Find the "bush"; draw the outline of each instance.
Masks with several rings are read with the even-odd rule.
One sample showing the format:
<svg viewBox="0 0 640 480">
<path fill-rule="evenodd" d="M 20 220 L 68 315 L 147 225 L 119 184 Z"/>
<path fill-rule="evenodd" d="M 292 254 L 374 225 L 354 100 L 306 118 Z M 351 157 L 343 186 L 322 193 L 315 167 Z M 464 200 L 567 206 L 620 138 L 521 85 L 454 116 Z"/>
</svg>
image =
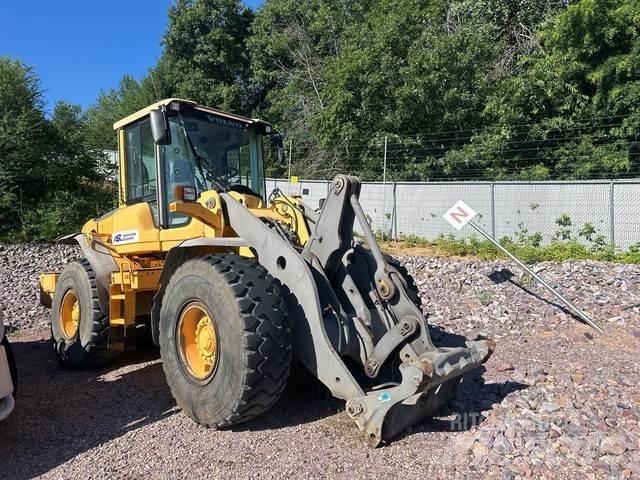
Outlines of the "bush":
<svg viewBox="0 0 640 480">
<path fill-rule="evenodd" d="M 500 244 L 525 263 L 535 263 L 545 261 L 563 261 L 569 259 L 611 261 L 623 263 L 640 264 L 640 244 L 630 247 L 628 251 L 620 253 L 616 253 L 611 245 L 601 245 L 599 237 L 595 245 L 584 245 L 573 239 L 565 241 L 554 240 L 545 245 L 540 245 L 536 234 L 531 241 L 521 241 L 506 237 L 500 238 Z M 400 236 L 400 240 L 410 247 L 418 247 L 431 248 L 443 255 L 460 257 L 471 256 L 486 260 L 507 258 L 504 254 L 500 251 L 488 240 L 482 240 L 474 236 L 464 239 L 457 238 L 452 235 L 442 236 L 432 241 L 413 235 Z"/>
<path fill-rule="evenodd" d="M 47 197 L 34 209 L 24 212 L 22 229 L 14 232 L 7 236 L 5 240 L 12 242 L 21 242 L 26 241 L 45 242 L 53 240 L 59 236 L 80 231 L 85 222 L 89 219 L 100 215 L 113 208 L 116 195 L 111 186 L 96 186 L 93 190 L 87 189 L 83 192 L 74 193 L 58 191 Z"/>
</svg>

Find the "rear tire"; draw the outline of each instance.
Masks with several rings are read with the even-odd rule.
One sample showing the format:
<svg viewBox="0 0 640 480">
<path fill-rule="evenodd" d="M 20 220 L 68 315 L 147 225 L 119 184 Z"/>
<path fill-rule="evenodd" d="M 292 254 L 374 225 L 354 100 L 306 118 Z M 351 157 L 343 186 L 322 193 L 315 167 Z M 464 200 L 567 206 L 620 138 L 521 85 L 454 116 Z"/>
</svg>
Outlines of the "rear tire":
<svg viewBox="0 0 640 480">
<path fill-rule="evenodd" d="M 71 262 L 66 265 L 57 282 L 52 302 L 52 310 L 51 331 L 54 348 L 58 359 L 64 366 L 74 369 L 92 368 L 104 365 L 113 360 L 118 352 L 108 351 L 109 323 L 108 316 L 101 311 L 99 303 L 97 285 L 95 275 L 89 263 L 86 259 Z M 70 321 L 70 315 L 75 317 Z"/>
<path fill-rule="evenodd" d="M 160 315 L 160 350 L 167 381 L 178 406 L 190 417 L 200 424 L 217 428 L 230 426 L 255 418 L 273 406 L 284 389 L 289 375 L 292 352 L 290 327 L 280 285 L 257 261 L 230 254 L 199 257 L 189 260 L 175 270 L 164 294 Z M 199 313 L 192 327 L 187 326 L 195 311 Z M 194 351 L 208 360 L 203 363 L 199 362 Z M 204 340 L 200 341 L 202 331 Z"/>
<path fill-rule="evenodd" d="M 409 273 L 407 269 L 396 259 L 389 255 L 385 255 L 385 259 L 388 264 L 398 270 L 402 279 L 405 284 L 407 294 L 410 300 L 422 311 L 422 301 L 419 292 L 418 288 L 413 277 Z"/>
</svg>

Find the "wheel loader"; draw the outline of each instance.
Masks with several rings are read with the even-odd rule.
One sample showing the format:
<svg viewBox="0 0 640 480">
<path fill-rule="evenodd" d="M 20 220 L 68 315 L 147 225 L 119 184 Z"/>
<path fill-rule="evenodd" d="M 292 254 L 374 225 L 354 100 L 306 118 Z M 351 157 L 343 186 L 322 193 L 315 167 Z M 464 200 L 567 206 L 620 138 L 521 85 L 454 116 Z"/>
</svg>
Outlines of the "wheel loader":
<svg viewBox="0 0 640 480">
<path fill-rule="evenodd" d="M 146 332 L 159 348 L 166 379 L 178 406 L 197 423 L 216 428 L 229 427 L 262 415 L 276 403 L 287 382 L 292 361 L 301 362 L 335 397 L 346 401 L 346 412 L 374 447 L 445 406 L 464 373 L 486 362 L 494 347 L 492 340 L 475 340 L 456 347 L 439 347 L 433 343 L 414 280 L 399 263 L 381 253 L 359 201 L 361 183 L 355 176 L 337 175 L 321 208 L 313 208 L 277 189 L 266 196 L 263 156 L 267 144 L 275 147 L 282 162 L 282 139 L 267 122 L 227 113 L 182 99 L 165 99 L 115 123 L 119 147 L 118 209 L 87 222 L 80 233 L 61 237 L 61 243 L 78 243 L 83 259 L 68 263 L 61 272 L 43 272 L 40 281 L 42 303 L 51 307 L 51 332 L 55 353 L 62 364 L 73 369 L 104 365 L 122 351 L 134 348 L 142 332 Z M 356 221 L 364 235 L 359 239 L 353 236 Z"/>
</svg>

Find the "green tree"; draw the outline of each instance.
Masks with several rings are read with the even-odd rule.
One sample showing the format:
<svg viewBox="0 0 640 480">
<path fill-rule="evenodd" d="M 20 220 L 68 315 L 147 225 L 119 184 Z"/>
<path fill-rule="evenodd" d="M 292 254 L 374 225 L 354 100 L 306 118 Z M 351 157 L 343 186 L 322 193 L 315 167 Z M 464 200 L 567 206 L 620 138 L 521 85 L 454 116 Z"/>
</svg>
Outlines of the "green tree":
<svg viewBox="0 0 640 480">
<path fill-rule="evenodd" d="M 530 178 L 591 178 L 596 175 L 609 177 L 639 171 L 637 142 L 640 129 L 640 116 L 636 107 L 640 96 L 640 5 L 634 0 L 580 0 L 558 15 L 538 34 L 542 50 L 521 59 L 515 74 L 501 82 L 489 99 L 484 114 L 489 124 L 499 127 L 495 133 L 485 133 L 475 138 L 477 145 L 493 144 L 492 160 L 473 146 L 468 147 L 465 155 L 483 158 L 488 175 Z"/>
<path fill-rule="evenodd" d="M 117 148 L 117 139 L 112 125 L 117 121 L 157 101 L 172 95 L 164 75 L 165 65 L 161 60 L 156 68 L 150 69 L 148 73 L 142 80 L 138 81 L 129 75 L 124 75 L 117 89 L 111 89 L 100 93 L 95 104 L 90 107 L 86 113 L 86 135 L 88 144 L 94 148 L 114 150 Z"/>
<path fill-rule="evenodd" d="M 87 219 L 101 214 L 115 206 L 115 183 L 104 175 L 112 173 L 102 168 L 105 160 L 102 151 L 92 148 L 87 141 L 87 128 L 86 117 L 80 106 L 60 101 L 55 106 L 49 123 L 49 151 L 42 163 L 42 174 L 45 179 L 40 200 L 30 197 L 29 208 L 24 211 L 22 228 L 13 234 L 13 238 L 34 241 L 49 241 L 61 235 L 78 231 Z"/>
<path fill-rule="evenodd" d="M 307 2 L 299 2 L 292 0 L 269 0 L 258 12 L 252 26 L 252 34 L 248 42 L 252 64 L 252 75 L 253 89 L 260 101 L 258 113 L 276 124 L 288 137 L 296 140 L 297 174 L 327 177 L 342 169 L 339 150 L 322 146 L 316 122 L 326 109 L 327 66 L 341 57 L 342 47 L 346 28 L 350 25 L 360 23 L 371 1 L 314 0 Z M 285 166 L 270 164 L 270 174 L 281 175 L 286 171 Z"/>
<path fill-rule="evenodd" d="M 23 213 L 33 202 L 37 202 L 43 196 L 43 162 L 50 149 L 48 143 L 50 133 L 43 111 L 43 102 L 39 80 L 31 68 L 19 61 L 0 57 L 0 235 L 19 227 L 22 221 Z"/>
<path fill-rule="evenodd" d="M 449 151 L 456 153 L 469 141 L 468 137 L 446 141 L 430 135 L 408 138 L 417 133 L 482 128 L 489 122 L 481 114 L 500 79 L 511 76 L 519 58 L 539 50 L 539 43 L 533 31 L 562 6 L 563 1 L 533 0 L 454 0 L 446 2 L 425 2 L 406 0 L 391 3 L 378 0 L 359 2 L 323 0 L 296 2 L 289 0 L 269 0 L 257 14 L 249 41 L 254 79 L 261 99 L 260 112 L 297 141 L 294 170 L 303 175 L 328 176 L 338 171 L 351 171 L 368 178 L 376 178 L 381 174 L 382 137 L 389 136 L 395 141 L 392 158 L 395 178 L 422 179 L 437 175 L 449 175 L 469 163 L 464 151 L 445 160 Z"/>
<path fill-rule="evenodd" d="M 57 102 L 50 119 L 45 118 L 39 80 L 31 68 L 16 60 L 0 58 L 0 238 L 19 240 L 50 240 L 59 235 L 77 230 L 86 219 L 112 207 L 115 196 L 109 181 L 105 179 L 98 168 L 102 153 L 91 148 L 87 141 L 86 130 L 86 118 L 80 107 L 66 102 Z"/>
<path fill-rule="evenodd" d="M 169 25 L 163 39 L 164 49 L 162 61 L 167 73 L 166 78 L 169 90 L 177 95 L 197 101 L 204 104 L 240 113 L 250 113 L 253 106 L 253 101 L 249 86 L 249 66 L 250 62 L 245 45 L 254 13 L 239 0 L 179 0 L 169 8 Z"/>
<path fill-rule="evenodd" d="M 477 5 L 472 2 L 422 2 L 414 0 L 394 2 L 373 1 L 361 24 L 352 24 L 345 33 L 340 57 L 327 65 L 325 95 L 327 99 L 325 111 L 315 124 L 324 145 L 340 148 L 342 157 L 348 159 L 346 167 L 368 178 L 378 178 L 381 173 L 381 137 L 387 136 L 396 140 L 391 157 L 395 178 L 422 179 L 444 172 L 442 158 L 448 150 L 464 144 L 465 139 L 443 142 L 441 138 L 428 135 L 410 138 L 413 134 L 483 127 L 481 113 L 498 77 L 497 67 L 509 45 L 510 37 L 477 12 Z"/>
</svg>

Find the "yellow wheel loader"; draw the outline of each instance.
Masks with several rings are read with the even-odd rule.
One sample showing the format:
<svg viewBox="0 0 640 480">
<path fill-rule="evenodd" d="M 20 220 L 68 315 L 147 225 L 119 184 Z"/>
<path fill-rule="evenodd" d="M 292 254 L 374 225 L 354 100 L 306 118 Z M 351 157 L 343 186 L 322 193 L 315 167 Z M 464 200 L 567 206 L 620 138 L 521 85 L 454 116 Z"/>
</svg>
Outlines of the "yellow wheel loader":
<svg viewBox="0 0 640 480">
<path fill-rule="evenodd" d="M 119 143 L 119 208 L 86 223 L 81 233 L 60 238 L 61 243 L 78 243 L 84 257 L 67 265 L 61 273 L 44 273 L 40 279 L 43 304 L 52 308 L 51 329 L 55 353 L 65 367 L 82 368 L 105 364 L 121 351 L 133 347 L 140 331 L 147 331 L 159 348 L 167 381 L 179 407 L 199 424 L 223 428 L 260 416 L 277 401 L 287 382 L 293 355 L 337 397 L 346 401 L 346 410 L 373 447 L 444 406 L 464 373 L 486 361 L 494 347 L 490 340 L 469 341 L 463 347 L 438 347 L 433 344 L 414 281 L 403 267 L 380 252 L 359 201 L 361 182 L 353 176 L 337 175 L 321 209 L 315 209 L 277 190 L 266 197 L 263 158 L 264 143 L 273 142 L 282 160 L 282 140 L 268 123 L 223 112 L 185 100 L 169 99 L 156 103 L 114 124 Z M 366 242 L 354 241 L 354 222 L 358 222 Z"/>
</svg>

